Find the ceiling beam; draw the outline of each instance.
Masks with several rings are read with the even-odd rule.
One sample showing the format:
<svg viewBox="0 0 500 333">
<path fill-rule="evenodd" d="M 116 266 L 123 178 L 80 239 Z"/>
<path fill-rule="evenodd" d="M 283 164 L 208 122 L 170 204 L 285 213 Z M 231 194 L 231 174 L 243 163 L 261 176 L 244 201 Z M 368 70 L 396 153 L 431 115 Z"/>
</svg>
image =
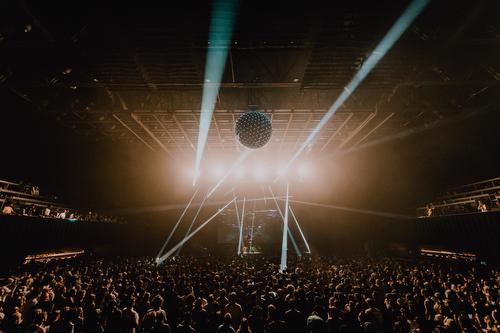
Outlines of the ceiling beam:
<svg viewBox="0 0 500 333">
<path fill-rule="evenodd" d="M 134 131 L 124 122 L 115 114 L 112 114 L 113 118 L 117 120 L 120 124 L 128 130 L 151 150 L 154 151 L 155 151 L 153 147 L 149 144 L 140 136 Z"/>
<path fill-rule="evenodd" d="M 301 86 L 300 82 L 230 82 L 224 82 L 220 84 L 220 88 L 250 89 L 265 88 L 295 88 L 299 89 Z M 182 89 L 185 88 L 187 89 L 191 88 L 200 89 L 205 85 L 201 82 L 186 83 L 174 82 L 166 82 L 160 83 L 158 82 L 153 85 L 158 89 L 173 89 L 178 88 Z M 25 82 L 17 84 L 20 87 L 42 87 L 65 88 L 70 88 L 71 84 L 60 82 L 50 83 L 50 84 L 43 82 L 35 82 Z M 132 89 L 134 88 L 151 89 L 150 85 L 146 83 L 142 84 L 133 83 L 105 82 L 105 85 L 110 88 L 128 88 Z M 76 85 L 80 88 L 92 88 L 103 87 L 97 82 L 80 82 Z M 209 88 L 215 85 L 212 83 L 205 83 Z"/>
<path fill-rule="evenodd" d="M 182 149 L 178 143 L 175 138 L 161 121 L 158 119 L 157 115 L 153 115 L 152 117 L 153 117 L 167 134 L 174 143 L 178 149 Z"/>
<path fill-rule="evenodd" d="M 358 146 L 361 143 L 369 136 L 385 123 L 393 116 L 395 115 L 395 113 L 391 113 L 386 117 L 378 124 L 365 135 L 358 141 L 352 146 L 354 147 Z"/>
<path fill-rule="evenodd" d="M 293 113 L 290 113 L 289 116 L 287 124 L 284 131 L 283 132 L 282 138 L 280 144 L 280 151 L 282 148 L 287 135 L 288 131 L 288 130 L 293 119 Z"/>
<path fill-rule="evenodd" d="M 137 55 L 135 55 L 133 59 L 134 59 L 134 63 L 136 66 L 136 68 L 139 73 L 144 81 L 146 85 L 154 91 L 157 91 L 158 89 L 155 83 L 153 83 L 151 78 L 143 64 L 138 61 L 137 60 Z"/>
<path fill-rule="evenodd" d="M 212 117 L 217 133 L 219 138 L 222 149 L 223 150 L 225 150 L 225 146 L 224 141 L 221 134 L 217 121 L 215 113 L 214 115 L 213 113 Z"/>
<path fill-rule="evenodd" d="M 374 112 L 372 113 L 370 113 L 367 117 L 355 130 L 351 132 L 347 138 L 343 141 L 341 143 L 335 150 L 336 151 L 340 150 L 342 148 L 354 137 L 376 116 L 376 113 Z"/>
<path fill-rule="evenodd" d="M 167 153 L 170 157 L 175 159 L 171 152 L 168 149 L 149 129 L 140 119 L 139 117 L 132 113 L 130 113 L 131 116 L 134 121 L 149 135 L 150 135 L 153 140 Z"/>
<path fill-rule="evenodd" d="M 171 116 L 174 120 L 176 124 L 180 130 L 183 134 L 186 140 L 189 144 L 193 151 L 196 151 L 193 143 L 190 139 L 188 134 L 187 133 L 184 129 L 181 123 L 177 118 L 175 114 Z"/>
<path fill-rule="evenodd" d="M 297 146 L 305 131 L 309 130 L 309 125 L 312 119 L 313 115 L 312 111 L 309 115 L 307 120 L 303 127 L 300 131 L 296 138 L 296 140 L 293 147 L 293 150 L 296 150 Z"/>
<path fill-rule="evenodd" d="M 349 121 L 352 117 L 353 117 L 354 113 L 350 113 L 347 117 L 337 129 L 331 134 L 329 138 L 321 148 L 320 151 L 321 152 L 328 146 L 335 137 L 344 127 Z"/>
<path fill-rule="evenodd" d="M 236 135 L 233 135 L 233 137 L 237 151 L 240 152 L 241 150 L 239 142 L 237 140 Z M 233 122 L 233 126 L 235 126 L 236 122 L 235 115 L 234 111 L 232 112 L 231 113 L 232 120 Z M 216 110 L 214 110 L 214 115 L 216 112 Z"/>
</svg>

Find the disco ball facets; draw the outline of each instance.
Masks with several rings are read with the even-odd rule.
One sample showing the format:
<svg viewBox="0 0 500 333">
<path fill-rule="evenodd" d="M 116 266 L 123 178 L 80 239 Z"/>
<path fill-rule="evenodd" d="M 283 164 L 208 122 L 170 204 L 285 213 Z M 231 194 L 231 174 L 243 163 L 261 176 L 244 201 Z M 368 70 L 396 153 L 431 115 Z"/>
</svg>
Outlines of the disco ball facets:
<svg viewBox="0 0 500 333">
<path fill-rule="evenodd" d="M 256 111 L 248 111 L 241 115 L 236 122 L 235 131 L 236 136 L 241 144 L 246 147 L 252 149 L 262 148 L 270 139 L 272 134 L 272 125 L 271 121 L 264 113 Z"/>
</svg>

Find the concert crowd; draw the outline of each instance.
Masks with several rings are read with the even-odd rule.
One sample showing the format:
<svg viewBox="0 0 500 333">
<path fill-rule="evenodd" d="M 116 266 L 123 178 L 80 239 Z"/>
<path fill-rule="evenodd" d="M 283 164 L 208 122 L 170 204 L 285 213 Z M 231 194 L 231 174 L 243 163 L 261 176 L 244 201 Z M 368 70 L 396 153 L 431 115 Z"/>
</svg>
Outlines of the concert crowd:
<svg viewBox="0 0 500 333">
<path fill-rule="evenodd" d="M 358 259 L 308 258 L 290 263 L 286 271 L 280 272 L 278 262 L 264 257 L 224 259 L 210 256 L 201 258 L 177 257 L 157 266 L 152 258 L 135 258 L 107 260 L 90 257 L 24 267 L 0 280 L 0 331 L 5 332 L 114 332 L 141 333 L 166 332 L 252 332 L 256 333 L 301 332 L 500 332 L 499 300 L 500 273 L 480 266 L 459 263 L 428 261 L 419 262 L 389 259 Z"/>
</svg>

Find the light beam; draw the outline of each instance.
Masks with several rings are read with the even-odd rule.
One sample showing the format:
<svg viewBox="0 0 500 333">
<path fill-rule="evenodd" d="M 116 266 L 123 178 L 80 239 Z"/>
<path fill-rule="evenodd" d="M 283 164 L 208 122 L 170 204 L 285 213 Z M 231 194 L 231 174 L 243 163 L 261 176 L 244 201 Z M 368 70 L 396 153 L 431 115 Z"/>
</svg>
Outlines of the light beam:
<svg viewBox="0 0 500 333">
<path fill-rule="evenodd" d="M 250 155 L 252 151 L 247 149 L 243 151 L 243 152 L 227 171 L 220 179 L 215 186 L 211 189 L 207 195 L 207 197 L 210 197 L 233 171 L 236 167 L 237 167 Z"/>
<path fill-rule="evenodd" d="M 163 252 L 168 243 L 178 227 L 185 214 L 191 205 L 195 197 L 199 190 L 199 186 L 195 191 L 193 195 L 188 203 L 185 207 L 179 218 L 174 226 L 167 239 L 164 243 L 157 255 L 156 258 L 159 258 Z"/>
<path fill-rule="evenodd" d="M 254 226 L 256 210 L 255 208 L 256 204 L 255 200 L 253 203 L 252 215 L 252 219 L 250 231 L 250 244 L 249 244 L 247 253 L 252 253 L 253 243 L 253 238 Z"/>
<path fill-rule="evenodd" d="M 240 222 L 239 238 L 238 245 L 238 255 L 240 255 L 241 254 L 243 238 L 243 229 L 244 223 L 245 205 L 245 198 L 246 200 L 245 196 L 243 199 L 242 214 Z"/>
<path fill-rule="evenodd" d="M 300 249 L 299 249 L 294 237 L 289 228 L 288 230 L 288 234 L 290 238 L 295 250 L 298 257 L 301 257 L 301 254 Z M 276 198 L 274 197 L 274 193 L 272 190 L 271 186 L 269 184 L 269 190 L 273 198 L 277 209 L 283 221 L 284 221 L 285 217 L 283 213 L 280 208 Z M 289 197 L 288 196 L 288 194 L 287 194 L 285 198 Z"/>
<path fill-rule="evenodd" d="M 215 106 L 231 41 L 237 4 L 237 0 L 217 0 L 214 5 L 211 20 L 205 71 L 199 126 L 199 131 L 197 145 L 195 167 L 195 172 L 193 180 L 193 185 L 197 184 L 196 183 L 211 123 L 212 116 Z"/>
<path fill-rule="evenodd" d="M 288 220 L 289 200 L 288 196 L 289 192 L 289 184 L 287 183 L 286 191 L 285 212 L 284 218 L 283 221 L 284 222 L 282 240 L 282 248 L 281 253 L 280 270 L 282 271 L 286 270 L 287 266 L 287 256 L 288 228 Z"/>
<path fill-rule="evenodd" d="M 236 216 L 238 224 L 238 228 L 240 227 L 241 221 L 240 223 L 239 211 L 237 203 L 237 198 L 234 191 L 234 187 L 232 190 L 233 198 L 235 199 L 234 204 L 235 206 Z"/>
<path fill-rule="evenodd" d="M 210 175 L 213 180 L 216 181 L 223 177 L 225 173 L 224 166 L 220 164 L 215 164 L 211 166 L 210 171 Z"/>
<path fill-rule="evenodd" d="M 310 254 L 311 252 L 309 245 L 301 228 L 297 218 L 296 217 L 293 211 L 291 206 L 289 206 L 289 210 L 296 225 L 299 231 L 307 249 L 307 253 Z"/>
<path fill-rule="evenodd" d="M 344 103 L 377 64 L 392 47 L 408 27 L 423 10 L 431 0 L 413 0 L 410 4 L 386 34 L 369 56 L 364 62 L 361 67 L 332 105 L 306 139 L 297 151 L 288 162 L 286 167 L 288 170 L 290 166 L 309 145 L 324 126 L 325 126 L 335 113 Z M 280 177 L 278 176 L 275 181 Z"/>
<path fill-rule="evenodd" d="M 186 237 L 190 232 L 203 207 L 205 202 L 207 198 L 206 194 L 197 210 L 195 215 L 192 220 L 186 232 L 184 237 Z M 177 256 L 179 255 L 182 248 L 182 246 L 180 246 L 176 253 L 176 257 Z"/>
<path fill-rule="evenodd" d="M 221 208 L 204 222 L 201 225 L 188 235 L 176 245 L 171 249 L 163 256 L 157 260 L 156 261 L 157 264 L 161 264 L 164 260 L 171 256 L 174 252 L 176 252 L 178 248 L 182 246 L 197 233 L 202 229 L 211 221 L 229 206 L 234 200 L 235 199 L 233 199 L 228 202 Z"/>
</svg>

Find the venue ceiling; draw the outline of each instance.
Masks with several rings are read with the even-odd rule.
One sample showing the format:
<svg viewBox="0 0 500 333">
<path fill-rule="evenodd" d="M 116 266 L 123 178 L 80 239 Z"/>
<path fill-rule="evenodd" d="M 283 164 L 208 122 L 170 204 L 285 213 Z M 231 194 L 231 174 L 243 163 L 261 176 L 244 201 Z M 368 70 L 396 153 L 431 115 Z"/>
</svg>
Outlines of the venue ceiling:
<svg viewBox="0 0 500 333">
<path fill-rule="evenodd" d="M 39 112 L 82 135 L 134 143 L 171 156 L 195 155 L 203 84 L 204 68 L 207 48 L 218 48 L 217 41 L 208 43 L 211 3 L 188 2 L 168 8 L 115 6 L 53 2 L 24 1 L 1 4 L 4 18 L 0 24 L 0 89 L 6 89 L 36 107 Z M 273 119 L 273 136 L 266 149 L 292 152 L 300 146 L 406 6 L 406 1 L 347 1 L 328 7 L 310 2 L 297 5 L 283 2 L 240 1 L 234 34 L 207 142 L 207 152 L 220 151 L 235 152 L 241 149 L 234 136 L 234 119 L 250 108 L 262 110 Z M 498 1 L 433 1 L 322 130 L 308 148 L 314 154 L 350 148 L 444 121 L 498 104 L 498 82 L 500 78 L 500 5 Z"/>
</svg>

